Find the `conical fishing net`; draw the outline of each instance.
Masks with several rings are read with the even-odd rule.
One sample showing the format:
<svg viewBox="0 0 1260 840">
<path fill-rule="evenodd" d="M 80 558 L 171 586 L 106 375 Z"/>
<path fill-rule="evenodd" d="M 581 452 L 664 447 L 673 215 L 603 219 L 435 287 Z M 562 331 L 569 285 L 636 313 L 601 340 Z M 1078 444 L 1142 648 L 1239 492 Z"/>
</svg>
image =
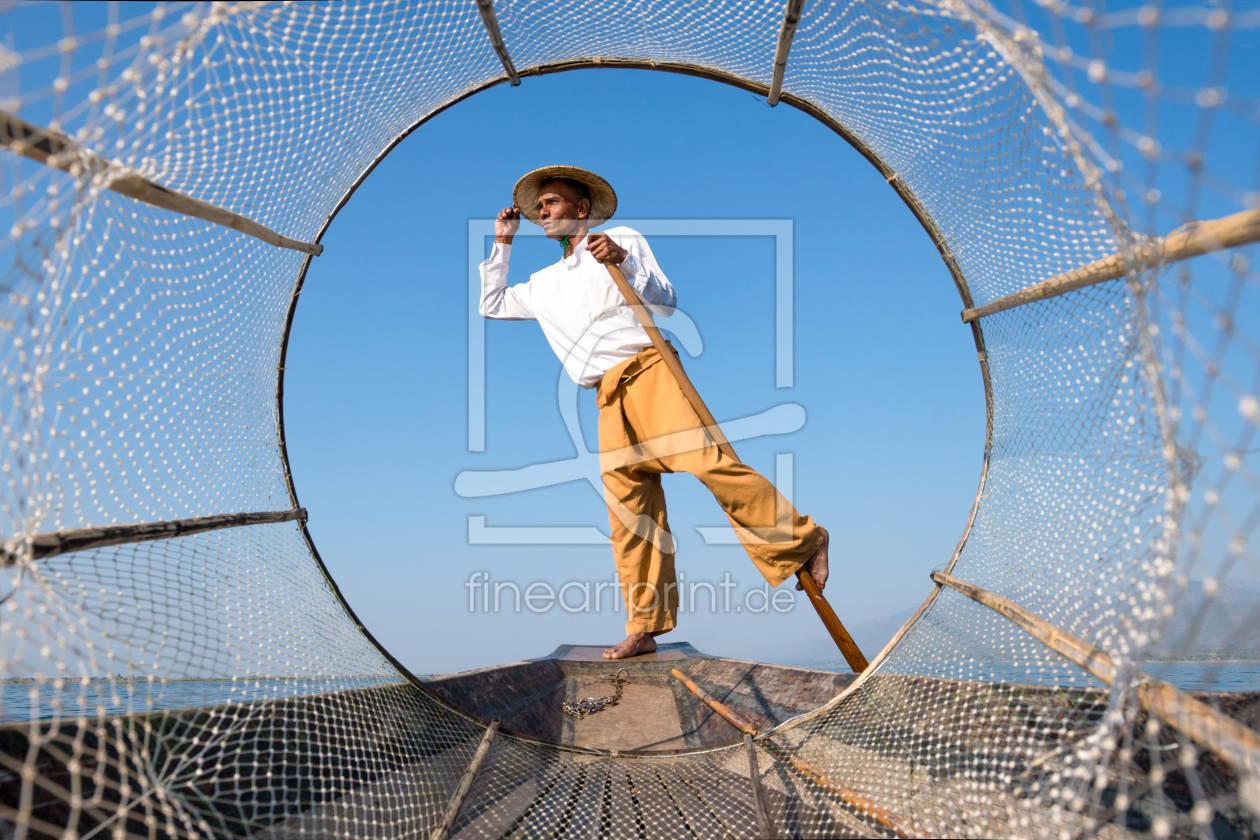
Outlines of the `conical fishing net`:
<svg viewBox="0 0 1260 840">
<path fill-rule="evenodd" d="M 1210 644 L 1220 658 L 1260 659 L 1260 612 L 1236 609 L 1237 581 L 1260 573 L 1253 534 L 1260 521 L 1260 312 L 1254 241 L 1260 231 L 1260 9 L 1253 5 L 964 0 L 809 3 L 796 2 L 360 2 L 355 3 L 6 4 L 0 56 L 3 269 L 0 309 L 0 534 L 0 837 L 429 837 L 455 800 L 450 836 L 745 837 L 758 835 L 744 745 L 654 757 L 558 747 L 498 734 L 461 800 L 457 797 L 487 724 L 435 700 L 365 634 L 318 558 L 287 471 L 281 405 L 285 340 L 311 250 L 347 196 L 397 141 L 444 107 L 511 76 L 591 66 L 631 66 L 690 73 L 769 93 L 783 56 L 782 103 L 814 114 L 869 158 L 925 226 L 956 281 L 986 384 L 989 426 L 976 505 L 956 551 L 921 610 L 863 677 L 824 708 L 757 737 L 760 786 L 778 836 L 1253 836 L 1260 828 L 1260 714 L 1253 695 L 1174 689 L 1174 664 Z"/>
</svg>

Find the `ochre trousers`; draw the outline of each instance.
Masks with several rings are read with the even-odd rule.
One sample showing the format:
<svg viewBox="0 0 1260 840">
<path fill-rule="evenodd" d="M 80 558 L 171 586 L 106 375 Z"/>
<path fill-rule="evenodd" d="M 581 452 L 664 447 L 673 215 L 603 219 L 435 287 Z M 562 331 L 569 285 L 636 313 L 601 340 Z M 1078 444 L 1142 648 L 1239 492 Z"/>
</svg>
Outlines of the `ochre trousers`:
<svg viewBox="0 0 1260 840">
<path fill-rule="evenodd" d="M 609 370 L 596 393 L 600 410 L 598 428 L 602 475 L 609 512 L 615 562 L 628 613 L 627 633 L 668 631 L 676 625 L 678 599 L 674 542 L 669 531 L 661 473 L 685 472 L 696 476 L 716 497 L 757 569 L 775 587 L 793 575 L 821 546 L 825 532 L 809 518 L 798 513 L 770 481 L 749 467 L 722 454 L 655 349 L 650 348 Z"/>
</svg>

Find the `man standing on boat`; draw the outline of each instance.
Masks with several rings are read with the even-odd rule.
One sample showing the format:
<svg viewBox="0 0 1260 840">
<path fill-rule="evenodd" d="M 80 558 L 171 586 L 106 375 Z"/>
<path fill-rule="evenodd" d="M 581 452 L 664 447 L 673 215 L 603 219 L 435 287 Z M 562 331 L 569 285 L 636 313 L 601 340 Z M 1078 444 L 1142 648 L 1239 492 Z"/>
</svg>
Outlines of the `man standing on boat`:
<svg viewBox="0 0 1260 840">
<path fill-rule="evenodd" d="M 678 600 L 673 540 L 668 529 L 662 473 L 687 472 L 699 478 L 717 498 L 755 566 L 775 588 L 804 566 L 822 590 L 828 575 L 827 531 L 798 513 L 766 478 L 744 464 L 723 454 L 696 414 L 603 264 L 616 264 L 649 310 L 664 317 L 673 313 L 677 298 L 643 237 L 628 227 L 615 227 L 601 234 L 588 231 L 612 217 L 618 203 L 613 188 L 600 176 L 577 167 L 550 166 L 525 174 L 513 189 L 513 205 L 497 213 L 493 253 L 480 267 L 482 290 L 479 311 L 487 319 L 536 320 L 571 378 L 583 388 L 596 389 L 602 478 L 609 511 L 615 562 L 628 614 L 626 640 L 604 651 L 604 658 L 618 659 L 655 651 L 655 637 L 675 628 Z M 561 243 L 562 260 L 532 275 L 528 282 L 510 287 L 506 284 L 511 245 L 522 216 L 544 228 L 546 237 Z"/>
</svg>

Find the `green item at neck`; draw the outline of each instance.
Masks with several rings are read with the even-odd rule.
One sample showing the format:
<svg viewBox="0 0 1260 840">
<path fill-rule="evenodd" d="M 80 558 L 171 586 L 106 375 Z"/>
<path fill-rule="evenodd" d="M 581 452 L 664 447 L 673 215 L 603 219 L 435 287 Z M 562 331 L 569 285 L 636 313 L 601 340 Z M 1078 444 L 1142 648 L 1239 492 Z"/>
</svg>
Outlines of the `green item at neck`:
<svg viewBox="0 0 1260 840">
<path fill-rule="evenodd" d="M 570 243 L 570 239 L 568 236 L 564 236 L 559 242 L 563 252 L 567 255 Z"/>
</svg>

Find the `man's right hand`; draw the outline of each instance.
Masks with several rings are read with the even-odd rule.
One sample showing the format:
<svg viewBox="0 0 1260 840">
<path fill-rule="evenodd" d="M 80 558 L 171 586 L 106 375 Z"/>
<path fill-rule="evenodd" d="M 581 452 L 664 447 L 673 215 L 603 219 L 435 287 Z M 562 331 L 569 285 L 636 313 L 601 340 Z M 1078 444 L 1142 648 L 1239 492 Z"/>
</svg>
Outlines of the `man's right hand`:
<svg viewBox="0 0 1260 840">
<path fill-rule="evenodd" d="M 520 210 L 513 206 L 504 208 L 498 213 L 495 222 L 495 242 L 510 245 L 514 236 L 520 225 Z"/>
</svg>

